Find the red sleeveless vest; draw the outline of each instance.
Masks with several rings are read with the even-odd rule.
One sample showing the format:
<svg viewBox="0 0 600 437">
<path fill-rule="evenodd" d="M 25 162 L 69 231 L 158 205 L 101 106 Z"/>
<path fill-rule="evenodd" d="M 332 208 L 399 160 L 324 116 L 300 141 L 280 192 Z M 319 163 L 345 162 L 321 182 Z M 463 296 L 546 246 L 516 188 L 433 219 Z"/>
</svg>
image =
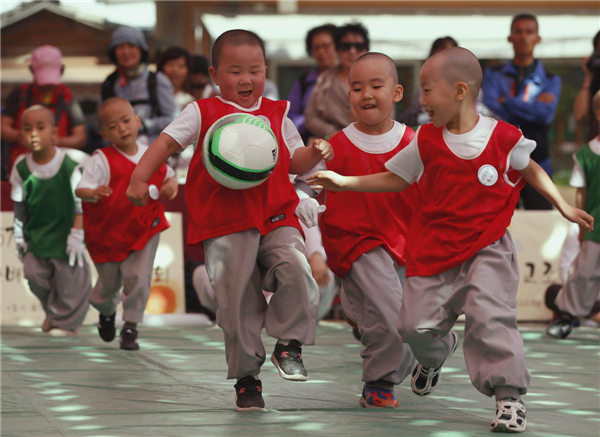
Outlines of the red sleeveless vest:
<svg viewBox="0 0 600 437">
<path fill-rule="evenodd" d="M 120 262 L 126 259 L 130 252 L 142 250 L 152 237 L 170 226 L 165 217 L 163 205 L 157 200 L 149 199 L 145 206 L 141 207 L 134 206 L 126 197 L 126 193 L 132 173 L 136 165 L 126 157 L 113 146 L 109 146 L 94 152 L 104 154 L 109 164 L 110 170 L 110 179 L 109 186 L 113 189 L 113 193 L 108 197 L 102 198 L 96 202 L 82 202 L 86 246 L 94 263 L 115 262 Z M 150 178 L 149 185 L 154 184 L 160 189 L 166 176 L 167 168 L 166 163 Z"/>
<path fill-rule="evenodd" d="M 525 184 L 516 170 L 510 168 L 510 154 L 522 136 L 521 130 L 500 120 L 495 127 L 487 145 L 480 155 L 472 159 L 462 159 L 455 155 L 444 142 L 443 127 L 437 128 L 431 123 L 423 126 L 417 131 L 418 147 L 424 170 L 416 185 L 420 199 L 420 205 L 413 216 L 409 227 L 408 244 L 407 276 L 430 276 L 444 272 L 462 264 L 472 257 L 480 250 L 502 237 L 510 223 L 516 205 L 520 197 L 520 190 Z"/>
<path fill-rule="evenodd" d="M 412 207 L 409 199 L 415 187 L 410 187 L 406 192 L 398 193 L 326 192 L 326 210 L 320 217 L 323 245 L 327 254 L 329 267 L 339 277 L 344 276 L 352 267 L 353 262 L 367 251 L 382 245 L 400 266 L 405 265 L 406 234 L 412 213 Z M 410 143 L 415 132 L 407 126 L 396 148 L 386 153 L 376 154 L 365 152 L 353 144 L 343 131 L 334 136 L 330 141 L 335 153 L 334 159 L 326 164 L 328 169 L 347 176 L 365 175 L 389 171 L 384 167 L 387 161 Z"/>
<path fill-rule="evenodd" d="M 274 101 L 263 98 L 259 109 L 249 112 L 245 112 L 215 97 L 196 101 L 201 113 L 201 128 L 198 144 L 191 161 L 186 184 L 185 194 L 189 217 L 188 244 L 196 245 L 205 240 L 256 228 L 263 236 L 280 226 L 292 226 L 302 231 L 294 212 L 299 200 L 294 188 L 289 179 L 290 152 L 283 138 L 283 124 L 288 112 L 289 103 L 285 101 Z M 222 186 L 211 177 L 206 169 L 202 160 L 202 145 L 207 131 L 218 119 L 228 114 L 243 112 L 255 116 L 261 115 L 267 117 L 270 122 L 270 126 L 277 139 L 279 147 L 278 161 L 271 176 L 259 186 L 244 190 L 235 190 Z"/>
</svg>

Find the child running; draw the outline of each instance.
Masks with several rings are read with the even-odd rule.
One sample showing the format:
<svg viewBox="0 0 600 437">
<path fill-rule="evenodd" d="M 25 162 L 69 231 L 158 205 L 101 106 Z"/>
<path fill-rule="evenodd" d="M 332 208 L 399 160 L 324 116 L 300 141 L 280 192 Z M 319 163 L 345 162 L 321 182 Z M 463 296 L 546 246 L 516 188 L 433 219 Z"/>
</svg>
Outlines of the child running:
<svg viewBox="0 0 600 437">
<path fill-rule="evenodd" d="M 588 233 L 585 232 L 585 227 L 580 227 L 581 248 L 576 259 L 573 272 L 557 295 L 555 304 L 559 311 L 559 317 L 547 328 L 547 334 L 553 337 L 561 339 L 567 337 L 571 331 L 575 318 L 588 316 L 600 296 L 600 228 Z M 576 203 L 578 208 L 585 208 L 595 219 L 600 219 L 600 134 L 577 152 L 574 156 L 575 163 L 570 185 L 577 187 Z M 593 112 L 596 119 L 600 120 L 600 90 L 593 96 L 592 105 Z"/>
<path fill-rule="evenodd" d="M 524 138 L 519 130 L 511 125 L 478 115 L 474 109 L 482 78 L 482 72 L 477 58 L 465 48 L 449 48 L 429 58 L 420 72 L 421 103 L 433 122 L 421 127 L 410 144 L 385 164 L 390 172 L 364 176 L 345 177 L 329 171 L 320 171 L 309 178 L 314 188 L 371 192 L 403 191 L 416 182 L 419 204 L 409 225 L 407 247 L 407 271 L 399 329 L 418 361 L 411 380 L 412 391 L 419 395 L 428 395 L 439 386 L 441 367 L 457 348 L 458 336 L 451 329 L 460 314 L 465 314 L 464 353 L 468 371 L 474 386 L 483 394 L 496 397 L 497 412 L 490 429 L 497 432 L 523 432 L 526 428 L 526 410 L 520 396 L 527 392 L 530 376 L 525 364 L 523 342 L 517 328 L 516 296 L 518 284 L 518 267 L 514 246 L 508 228 L 523 182 L 527 181 L 557 207 L 564 217 L 591 231 L 594 220 L 589 214 L 567 204 L 543 169 L 528 157 L 536 144 Z"/>
<path fill-rule="evenodd" d="M 104 101 L 97 110 L 97 117 L 103 138 L 112 145 L 96 151 L 85 168 L 83 176 L 76 189 L 76 195 L 85 201 L 83 205 L 83 219 L 86 232 L 86 244 L 99 275 L 89 301 L 100 313 L 97 327 L 100 337 L 107 342 L 113 341 L 116 334 L 115 322 L 116 308 L 119 302 L 123 301 L 123 327 L 120 334 L 120 348 L 126 350 L 139 350 L 137 324 L 143 322 L 144 312 L 150 293 L 153 264 L 159 241 L 159 233 L 168 228 L 169 224 L 164 215 L 164 206 L 158 202 L 159 195 L 172 200 L 176 195 L 178 187 L 173 170 L 165 165 L 160 167 L 150 178 L 150 201 L 142 208 L 136 208 L 128 201 L 125 195 L 133 170 L 148 147 L 137 144 L 138 132 L 142 122 L 126 99 L 113 97 Z"/>
<path fill-rule="evenodd" d="M 359 403 L 366 408 L 398 408 L 398 402 L 394 393 L 394 385 L 400 384 L 415 366 L 414 357 L 408 345 L 403 342 L 398 330 L 398 322 L 402 300 L 402 284 L 405 278 L 405 257 L 406 231 L 413 210 L 403 193 L 389 193 L 367 194 L 352 192 L 335 193 L 329 192 L 326 199 L 326 209 L 320 220 L 324 246 L 331 269 L 341 280 L 345 313 L 357 324 L 364 347 L 362 379 L 365 383 Z M 366 53 L 354 63 L 349 73 L 351 105 L 359 120 L 347 127 L 330 140 L 336 158 L 326 164 L 329 170 L 353 176 L 386 172 L 385 163 L 410 143 L 414 136 L 414 130 L 391 119 L 394 104 L 403 98 L 403 88 L 398 83 L 398 76 L 395 64 L 388 56 L 378 53 Z M 312 198 L 309 202 L 313 207 L 313 214 L 303 219 L 313 225 L 318 205 Z"/>
<path fill-rule="evenodd" d="M 81 201 L 75 198 L 74 189 L 81 177 L 81 167 L 59 148 L 53 146 L 57 140 L 57 131 L 54 114 L 48 109 L 40 105 L 34 105 L 24 111 L 21 118 L 21 132 L 24 144 L 32 152 L 17 158 L 10 177 L 12 185 L 11 198 L 15 203 L 14 236 L 19 257 L 24 262 L 24 275 L 33 294 L 39 299 L 46 316 L 41 330 L 56 336 L 73 336 L 83 321 L 89 308 L 88 297 L 91 291 L 91 268 L 84 256 L 84 239 Z"/>
<path fill-rule="evenodd" d="M 243 30 L 231 30 L 219 36 L 213 45 L 211 76 L 220 89 L 223 96 L 198 101 L 187 106 L 150 147 L 133 173 L 127 196 L 136 205 L 144 205 L 148 197 L 148 182 L 152 174 L 173 154 L 191 143 L 197 147 L 191 162 L 186 185 L 186 199 L 189 215 L 188 244 L 204 244 L 207 271 L 218 301 L 217 323 L 224 331 L 228 378 L 236 380 L 236 411 L 263 410 L 262 385 L 258 376 L 265 359 L 265 351 L 260 332 L 265 327 L 268 335 L 279 339 L 271 359 L 285 380 L 304 381 L 308 378 L 301 356 L 301 346 L 314 344 L 319 300 L 319 291 L 308 264 L 300 224 L 294 213 L 299 200 L 287 174 L 302 174 L 308 172 L 324 159 L 332 159 L 331 145 L 324 141 L 315 141 L 312 146 L 306 148 L 288 115 L 289 103 L 261 98 L 265 83 L 266 66 L 264 44 L 256 34 Z M 279 143 L 279 160 L 271 176 L 259 186 L 245 190 L 230 190 L 212 179 L 202 162 L 201 145 L 208 129 L 224 115 L 241 112 L 266 118 Z M 261 290 L 274 293 L 268 305 Z"/>
</svg>

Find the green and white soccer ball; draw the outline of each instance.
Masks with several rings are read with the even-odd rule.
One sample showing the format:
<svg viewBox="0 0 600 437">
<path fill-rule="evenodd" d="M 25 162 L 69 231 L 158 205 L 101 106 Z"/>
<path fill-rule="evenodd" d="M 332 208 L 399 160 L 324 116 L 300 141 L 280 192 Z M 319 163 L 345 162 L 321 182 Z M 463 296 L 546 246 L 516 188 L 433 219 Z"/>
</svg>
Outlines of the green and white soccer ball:
<svg viewBox="0 0 600 437">
<path fill-rule="evenodd" d="M 247 189 L 258 186 L 266 180 L 273 172 L 278 158 L 278 142 L 269 125 L 260 118 L 245 113 L 234 113 L 222 117 L 213 124 L 206 133 L 203 144 L 202 155 L 204 165 L 213 179 L 227 188 L 239 190 Z"/>
</svg>

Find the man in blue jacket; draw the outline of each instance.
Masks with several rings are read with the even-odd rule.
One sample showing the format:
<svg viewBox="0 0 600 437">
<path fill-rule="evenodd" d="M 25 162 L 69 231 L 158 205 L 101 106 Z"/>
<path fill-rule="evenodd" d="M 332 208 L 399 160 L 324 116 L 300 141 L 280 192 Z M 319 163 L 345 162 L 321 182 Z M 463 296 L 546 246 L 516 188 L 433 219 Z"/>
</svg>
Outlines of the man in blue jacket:
<svg viewBox="0 0 600 437">
<path fill-rule="evenodd" d="M 546 72 L 540 60 L 534 58 L 534 48 L 542 40 L 539 35 L 537 17 L 529 14 L 521 14 L 514 17 L 511 24 L 511 31 L 508 41 L 513 45 L 514 59 L 498 69 L 488 68 L 485 72 L 482 85 L 484 104 L 505 121 L 519 127 L 526 138 L 536 141 L 537 146 L 531 155 L 532 159 L 545 169 L 548 174 L 552 173 L 549 151 L 548 131 L 558 104 L 561 88 L 561 77 Z M 540 194 L 528 184 L 521 191 L 524 209 L 552 209 L 552 205 Z"/>
</svg>

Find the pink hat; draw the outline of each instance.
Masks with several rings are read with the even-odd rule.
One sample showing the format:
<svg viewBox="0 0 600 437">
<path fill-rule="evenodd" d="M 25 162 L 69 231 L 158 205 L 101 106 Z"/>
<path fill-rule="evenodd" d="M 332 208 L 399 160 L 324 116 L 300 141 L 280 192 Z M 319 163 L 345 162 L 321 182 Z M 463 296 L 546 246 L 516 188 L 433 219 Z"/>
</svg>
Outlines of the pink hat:
<svg viewBox="0 0 600 437">
<path fill-rule="evenodd" d="M 31 66 L 36 84 L 41 86 L 46 85 L 57 85 L 61 83 L 62 65 L 62 55 L 59 49 L 50 45 L 44 45 L 35 49 L 32 54 L 31 61 Z"/>
</svg>

